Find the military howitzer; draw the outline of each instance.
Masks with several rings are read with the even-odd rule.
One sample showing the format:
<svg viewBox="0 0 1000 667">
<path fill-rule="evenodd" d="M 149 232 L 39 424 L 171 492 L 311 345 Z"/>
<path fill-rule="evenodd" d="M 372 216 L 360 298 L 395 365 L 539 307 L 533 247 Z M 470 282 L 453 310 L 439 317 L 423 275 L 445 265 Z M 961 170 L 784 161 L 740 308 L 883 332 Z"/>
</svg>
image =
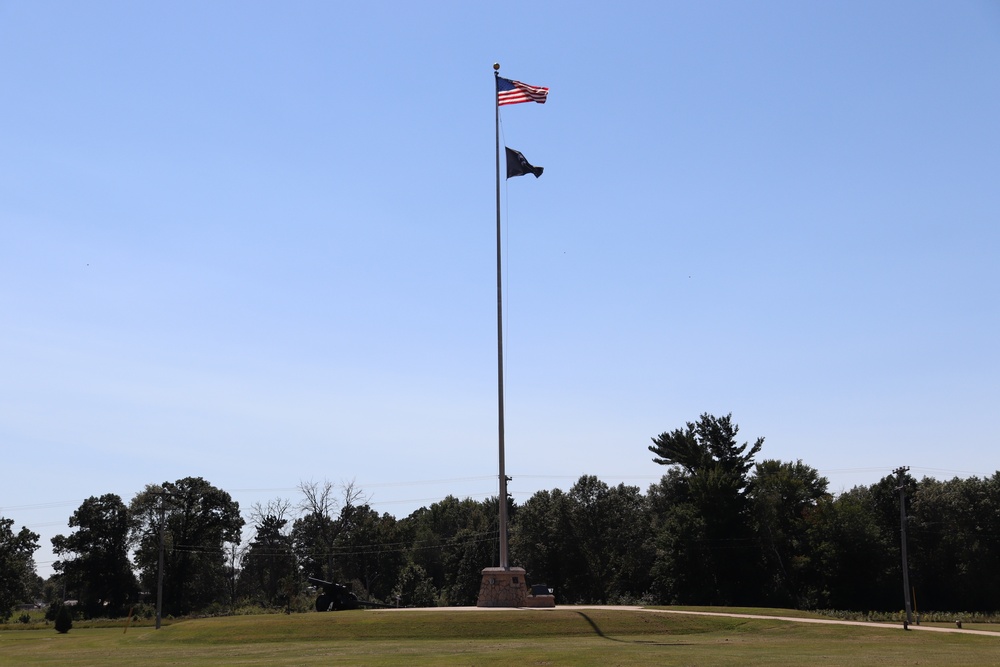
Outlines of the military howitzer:
<svg viewBox="0 0 1000 667">
<path fill-rule="evenodd" d="M 318 597 L 316 601 L 316 610 L 321 612 L 354 609 L 365 607 L 387 608 L 391 606 L 386 604 L 359 600 L 357 596 L 342 584 L 322 580 L 308 576 L 308 580 L 318 588 L 322 589 L 322 593 Z"/>
</svg>

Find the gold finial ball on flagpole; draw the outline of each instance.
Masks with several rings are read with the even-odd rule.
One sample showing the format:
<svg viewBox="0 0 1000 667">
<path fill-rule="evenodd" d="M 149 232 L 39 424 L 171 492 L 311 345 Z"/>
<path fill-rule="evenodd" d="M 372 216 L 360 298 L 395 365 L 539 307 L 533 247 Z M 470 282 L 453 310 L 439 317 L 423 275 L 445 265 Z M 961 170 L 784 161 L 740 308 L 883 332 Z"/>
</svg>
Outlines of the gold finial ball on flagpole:
<svg viewBox="0 0 1000 667">
<path fill-rule="evenodd" d="M 493 65 L 493 67 L 495 71 L 499 71 L 500 67 L 500 64 L 497 62 L 496 61 Z"/>
</svg>

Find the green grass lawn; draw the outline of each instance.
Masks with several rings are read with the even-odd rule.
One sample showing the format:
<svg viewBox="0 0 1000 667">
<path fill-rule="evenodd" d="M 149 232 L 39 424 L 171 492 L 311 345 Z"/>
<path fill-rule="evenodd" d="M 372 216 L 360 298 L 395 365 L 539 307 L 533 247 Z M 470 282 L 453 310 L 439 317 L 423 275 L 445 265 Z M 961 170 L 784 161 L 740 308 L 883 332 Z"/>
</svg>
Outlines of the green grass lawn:
<svg viewBox="0 0 1000 667">
<path fill-rule="evenodd" d="M 799 666 L 804 665 L 987 665 L 1000 663 L 1000 638 L 850 626 L 799 624 L 781 621 L 667 614 L 616 610 L 563 608 L 555 610 L 407 611 L 353 611 L 318 614 L 240 616 L 181 621 L 157 630 L 150 628 L 75 628 L 64 636 L 49 628 L 0 633 L 0 665 L 118 666 L 318 665 L 568 665 L 576 666 L 665 665 Z"/>
</svg>

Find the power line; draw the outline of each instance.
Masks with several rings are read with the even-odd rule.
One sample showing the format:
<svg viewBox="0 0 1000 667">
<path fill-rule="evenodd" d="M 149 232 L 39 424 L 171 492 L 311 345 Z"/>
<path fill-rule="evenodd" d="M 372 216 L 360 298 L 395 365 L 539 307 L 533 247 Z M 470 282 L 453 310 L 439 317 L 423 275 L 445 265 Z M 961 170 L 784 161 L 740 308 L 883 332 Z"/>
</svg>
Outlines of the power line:
<svg viewBox="0 0 1000 667">
<path fill-rule="evenodd" d="M 410 551 L 453 548 L 473 544 L 497 541 L 499 534 L 498 530 L 474 533 L 460 540 L 449 538 L 440 543 L 420 545 L 428 540 L 417 540 L 412 543 L 404 542 L 364 545 L 356 545 L 346 549 L 337 549 L 321 552 L 311 551 L 307 554 L 312 557 L 339 557 L 373 555 L 388 553 L 398 553 Z M 179 553 L 216 555 L 228 553 L 228 549 L 221 547 L 207 547 L 203 545 L 175 545 L 169 550 Z M 283 550 L 279 552 L 265 550 L 254 553 L 251 546 L 243 550 L 245 556 L 254 557 L 295 556 L 294 549 Z"/>
<path fill-rule="evenodd" d="M 10 510 L 28 511 L 42 509 L 51 509 L 60 507 L 77 505 L 81 504 L 84 500 L 68 500 L 66 501 L 60 501 L 16 506 L 12 505 L 4 506 L 0 506 L 0 513 Z"/>
</svg>

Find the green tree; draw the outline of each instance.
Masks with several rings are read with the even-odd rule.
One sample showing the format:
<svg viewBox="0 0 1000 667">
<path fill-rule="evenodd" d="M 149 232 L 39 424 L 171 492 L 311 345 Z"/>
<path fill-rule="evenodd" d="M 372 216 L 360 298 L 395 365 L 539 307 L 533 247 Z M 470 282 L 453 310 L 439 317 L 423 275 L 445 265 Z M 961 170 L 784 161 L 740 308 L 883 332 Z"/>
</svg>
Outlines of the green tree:
<svg viewBox="0 0 1000 667">
<path fill-rule="evenodd" d="M 160 519 L 163 515 L 166 548 L 163 585 L 163 614 L 184 615 L 227 599 L 227 581 L 226 544 L 239 541 L 241 528 L 244 524 L 237 502 L 226 492 L 215 487 L 202 478 L 188 477 L 172 483 L 166 482 L 162 485 L 149 485 L 131 501 L 130 510 L 134 523 L 135 558 L 144 590 L 157 590 L 157 574 Z"/>
<path fill-rule="evenodd" d="M 512 553 L 523 565 L 532 581 L 546 584 L 554 588 L 561 603 L 603 603 L 639 597 L 648 590 L 651 582 L 649 574 L 654 555 L 651 549 L 649 515 L 645 501 L 638 488 L 621 484 L 612 488 L 594 476 L 582 476 L 565 495 L 561 491 L 536 493 L 518 512 L 512 535 Z"/>
<path fill-rule="evenodd" d="M 519 508 L 516 519 L 512 524 L 510 541 L 511 559 L 525 568 L 528 579 L 533 583 L 544 583 L 556 590 L 557 599 L 562 603 L 578 602 L 577 593 L 566 585 L 573 578 L 576 568 L 576 551 L 572 539 L 570 501 L 565 492 L 558 488 L 551 490 L 541 490 L 535 493 Z"/>
<path fill-rule="evenodd" d="M 766 460 L 756 465 L 749 492 L 755 528 L 765 579 L 761 601 L 769 606 L 816 608 L 818 601 L 818 574 L 813 555 L 809 531 L 811 519 L 820 501 L 830 497 L 827 492 L 828 482 L 817 470 L 799 461 L 792 463 L 773 460 Z"/>
<path fill-rule="evenodd" d="M 404 549 L 395 518 L 387 513 L 381 515 L 366 504 L 344 504 L 338 518 L 337 537 L 334 544 L 337 556 L 338 576 L 346 581 L 357 581 L 369 597 L 383 600 L 391 596 L 399 572 L 405 561 Z"/>
<path fill-rule="evenodd" d="M 363 507 L 370 512 L 365 495 L 352 481 L 341 485 L 341 500 L 334 495 L 335 488 L 332 482 L 300 482 L 299 489 L 302 494 L 302 499 L 299 505 L 302 515 L 292 524 L 292 539 L 295 551 L 304 575 L 327 581 L 343 581 L 345 577 L 356 578 L 361 586 L 367 589 L 369 584 L 387 594 L 393 584 L 388 584 L 388 588 L 373 581 L 386 573 L 375 574 L 370 562 L 364 562 L 359 569 L 357 559 L 352 563 L 341 563 L 344 557 L 350 558 L 350 554 L 344 550 L 344 544 L 352 542 L 359 545 L 364 538 L 361 533 L 372 530 L 365 512 L 357 508 Z M 394 517 L 386 515 L 379 522 L 383 525 L 377 530 L 384 532 L 390 519 L 394 522 Z M 345 530 L 355 534 L 341 535 Z M 339 516 L 334 516 L 339 506 Z M 351 572 L 345 574 L 345 568 Z"/>
<path fill-rule="evenodd" d="M 83 611 L 89 617 L 123 615 L 127 609 L 127 602 L 136 600 L 137 584 L 128 555 L 130 518 L 127 508 L 117 494 L 106 494 L 99 497 L 91 497 L 85 500 L 69 519 L 69 527 L 77 529 L 68 536 L 58 535 L 52 538 L 53 552 L 62 558 L 54 563 L 53 569 L 64 576 Z"/>
<path fill-rule="evenodd" d="M 718 573 L 714 570 L 713 559 L 716 555 L 710 547 L 705 522 L 692 504 L 685 503 L 675 507 L 659 521 L 661 526 L 654 538 L 655 558 L 651 571 L 653 580 L 651 588 L 661 602 L 669 604 L 706 604 L 717 598 L 717 592 L 719 588 Z"/>
<path fill-rule="evenodd" d="M 72 626 L 72 615 L 67 606 L 63 604 L 59 606 L 54 619 L 54 629 L 58 632 L 62 634 L 68 633 Z"/>
<path fill-rule="evenodd" d="M 568 493 L 572 539 L 576 546 L 580 568 L 566 584 L 572 591 L 576 591 L 581 602 L 604 603 L 639 592 L 645 592 L 649 585 L 648 574 L 652 560 L 651 555 L 646 553 L 648 537 L 648 519 L 644 502 L 638 488 L 622 484 L 612 488 L 594 476 L 583 476 L 573 486 Z"/>
<path fill-rule="evenodd" d="M 911 570 L 910 582 L 915 589 L 920 608 L 993 611 L 1000 592 L 1000 572 L 997 567 L 1000 557 L 1000 472 L 989 478 L 974 477 L 944 481 L 925 478 L 918 483 L 912 497 L 908 530 L 908 553 Z"/>
<path fill-rule="evenodd" d="M 892 542 L 898 542 L 898 534 L 888 533 L 880 526 L 871 489 L 862 485 L 841 494 L 832 500 L 821 499 L 810 519 L 810 538 L 812 556 L 821 575 L 817 593 L 817 606 L 825 608 L 879 610 L 900 609 L 902 605 L 899 551 Z"/>
<path fill-rule="evenodd" d="M 649 450 L 655 454 L 654 463 L 680 467 L 681 474 L 673 479 L 679 486 L 679 498 L 687 507 L 678 508 L 671 519 L 660 522 L 664 527 L 679 532 L 658 536 L 657 570 L 661 595 L 680 602 L 710 604 L 742 604 L 757 598 L 762 583 L 747 494 L 754 457 L 762 447 L 764 439 L 759 437 L 753 445 L 737 443 L 738 428 L 729 415 L 719 418 L 706 413 L 696 422 L 654 438 Z M 691 577 L 683 569 L 700 563 L 697 588 L 692 587 Z"/>
<path fill-rule="evenodd" d="M 686 428 L 664 433 L 653 439 L 653 444 L 647 448 L 655 454 L 654 462 L 663 465 L 678 465 L 691 476 L 711 471 L 719 474 L 719 484 L 724 482 L 738 491 L 744 491 L 749 483 L 748 474 L 753 466 L 753 458 L 762 448 L 764 438 L 759 438 L 747 452 L 748 443 L 736 444 L 739 427 L 733 423 L 730 414 L 720 418 L 704 413 L 696 423 L 688 422 Z"/>
<path fill-rule="evenodd" d="M 484 568 L 495 565 L 499 552 L 499 513 L 498 496 L 482 501 L 464 500 L 460 506 L 465 513 L 464 521 L 459 529 L 443 541 L 441 556 L 444 573 L 442 588 L 444 603 L 450 605 L 473 605 L 477 602 Z M 519 509 L 508 497 L 508 515 L 511 525 L 517 520 Z"/>
<path fill-rule="evenodd" d="M 339 528 L 334 515 L 337 503 L 332 482 L 326 480 L 321 483 L 313 481 L 301 481 L 298 487 L 303 497 L 298 505 L 302 515 L 293 522 L 291 535 L 294 549 L 304 575 L 327 581 L 335 581 L 338 577 L 335 564 L 335 542 Z M 356 498 L 353 481 L 344 492 L 348 505 Z"/>
<path fill-rule="evenodd" d="M 494 514 L 492 522 L 486 521 L 487 527 L 462 528 L 449 540 L 442 552 L 442 556 L 445 573 L 445 583 L 443 591 L 444 604 L 465 606 L 477 604 L 483 568 L 491 566 L 498 556 L 497 526 L 498 522 L 498 509 Z"/>
<path fill-rule="evenodd" d="M 436 605 L 437 591 L 431 579 L 424 569 L 411 561 L 406 564 L 400 574 L 398 582 L 394 590 L 394 595 L 402 606 L 413 607 L 431 607 Z"/>
<path fill-rule="evenodd" d="M 437 589 L 446 593 L 449 603 L 469 603 L 468 571 L 481 573 L 482 569 L 491 565 L 497 552 L 496 541 L 498 534 L 498 507 L 495 499 L 485 503 L 468 498 L 461 500 L 453 496 L 448 496 L 442 500 L 412 513 L 401 522 L 400 528 L 409 536 L 412 545 L 411 560 L 425 571 Z M 467 545 L 480 542 L 486 543 L 482 550 L 468 550 Z M 461 572 L 455 569 L 461 563 Z M 455 586 L 460 578 L 463 582 Z"/>
<path fill-rule="evenodd" d="M 12 532 L 13 520 L 0 517 L 0 622 L 9 619 L 16 605 L 26 600 L 35 576 L 34 552 L 38 547 L 39 535 L 30 531 L 25 526 L 17 533 Z"/>
<path fill-rule="evenodd" d="M 293 549 L 305 577 L 312 577 L 326 581 L 333 581 L 338 578 L 335 563 L 335 544 L 338 528 L 336 519 L 317 512 L 310 512 L 294 520 L 291 532 Z"/>
<path fill-rule="evenodd" d="M 27 592 L 27 600 L 30 601 L 43 600 L 45 597 L 45 580 L 34 572 L 33 572 L 28 575 L 26 584 Z"/>
<path fill-rule="evenodd" d="M 298 570 L 291 537 L 286 529 L 288 522 L 287 514 L 290 508 L 289 503 L 281 498 L 264 504 L 255 504 L 251 512 L 251 517 L 255 530 L 254 536 L 241 558 L 240 591 L 267 608 L 287 604 L 290 593 L 298 589 Z"/>
</svg>

